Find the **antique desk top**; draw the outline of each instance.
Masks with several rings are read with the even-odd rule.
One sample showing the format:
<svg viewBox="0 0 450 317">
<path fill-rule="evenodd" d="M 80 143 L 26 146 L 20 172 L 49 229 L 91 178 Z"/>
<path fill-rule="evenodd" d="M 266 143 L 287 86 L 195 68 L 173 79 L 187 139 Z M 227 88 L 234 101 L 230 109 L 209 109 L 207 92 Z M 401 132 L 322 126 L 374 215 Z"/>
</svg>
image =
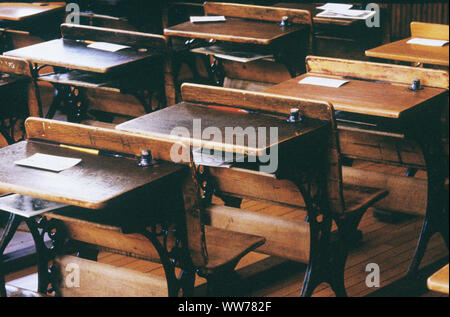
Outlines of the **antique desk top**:
<svg viewBox="0 0 450 317">
<path fill-rule="evenodd" d="M 403 84 L 396 84 L 368 81 L 361 79 L 347 79 L 345 77 L 308 73 L 273 86 L 263 92 L 288 96 L 304 98 L 321 101 L 326 101 L 332 103 L 335 110 L 395 119 L 399 118 L 408 113 L 414 111 L 419 110 L 431 99 L 439 96 L 445 93 L 445 89 L 426 87 L 418 91 L 412 91 L 407 88 L 410 86 Z M 339 79 L 345 79 L 349 82 L 338 88 L 332 88 L 328 87 L 299 84 L 299 81 L 309 76 Z"/>
<path fill-rule="evenodd" d="M 227 17 L 225 22 L 205 23 L 195 23 L 187 22 L 174 26 L 165 29 L 163 33 L 167 36 L 174 36 L 191 38 L 210 39 L 231 42 L 264 45 L 270 45 L 276 40 L 296 32 L 307 29 L 306 26 L 295 24 L 282 28 L 279 23 L 263 21 L 249 20 Z"/>
<path fill-rule="evenodd" d="M 99 73 L 106 73 L 123 69 L 131 65 L 145 60 L 160 53 L 154 52 L 141 52 L 133 48 L 125 49 L 116 52 L 112 52 L 86 47 L 89 45 L 82 41 L 67 39 L 57 39 L 10 51 L 4 53 L 3 55 L 21 58 L 34 63 L 46 65 L 62 67 Z"/>
<path fill-rule="evenodd" d="M 400 61 L 434 65 L 445 66 L 449 67 L 449 46 L 447 45 L 440 47 L 429 46 L 413 44 L 406 44 L 411 38 L 405 39 L 382 45 L 366 51 L 366 56 Z"/>
<path fill-rule="evenodd" d="M 136 160 L 123 157 L 113 157 L 84 153 L 80 151 L 64 148 L 54 144 L 31 140 L 26 140 L 7 147 L 0 150 L 0 192 L 10 192 L 80 207 L 92 209 L 102 209 L 113 199 L 125 195 L 130 192 L 181 170 L 184 167 L 171 163 L 163 162 L 152 168 L 145 168 L 139 167 Z M 31 156 L 36 153 L 83 159 L 78 165 L 58 173 L 16 165 L 14 162 Z"/>
<path fill-rule="evenodd" d="M 267 148 L 276 145 L 280 145 L 290 140 L 304 136 L 325 126 L 327 124 L 319 121 L 311 120 L 305 121 L 301 123 L 287 123 L 285 118 L 276 117 L 258 113 L 236 113 L 224 110 L 210 108 L 206 105 L 184 102 L 164 109 L 132 120 L 116 126 L 116 129 L 144 135 L 172 140 L 190 141 L 193 146 L 199 146 L 209 148 L 219 149 L 229 152 L 259 156 L 264 154 Z M 212 127 L 218 128 L 222 136 L 222 140 L 206 139 L 202 138 L 202 131 L 198 134 L 193 126 L 193 120 L 201 118 L 201 128 L 206 129 Z M 257 140 L 244 137 L 246 129 L 253 127 L 258 130 L 258 127 L 267 128 L 267 133 L 264 134 L 265 140 L 259 140 L 256 133 Z M 174 129 L 179 127 L 186 128 L 190 135 L 189 140 L 181 139 L 178 135 L 170 135 Z M 225 137 L 227 127 L 239 127 L 243 129 L 236 133 L 236 140 L 229 140 Z M 269 135 L 270 131 L 269 127 L 273 127 L 278 128 L 278 140 L 272 145 Z"/>
<path fill-rule="evenodd" d="M 326 18 L 324 17 L 316 17 L 317 14 L 324 11 L 316 8 L 322 4 L 312 3 L 299 3 L 285 2 L 275 3 L 274 7 L 288 8 L 306 10 L 310 11 L 312 17 L 315 24 L 327 24 L 331 25 L 350 26 L 364 24 L 365 22 L 364 20 L 350 19 Z"/>
<path fill-rule="evenodd" d="M 66 5 L 67 4 L 64 2 L 46 3 L 44 2 L 28 3 L 8 2 L 0 3 L 0 20 L 19 21 L 40 16 L 59 11 L 63 11 Z"/>
</svg>

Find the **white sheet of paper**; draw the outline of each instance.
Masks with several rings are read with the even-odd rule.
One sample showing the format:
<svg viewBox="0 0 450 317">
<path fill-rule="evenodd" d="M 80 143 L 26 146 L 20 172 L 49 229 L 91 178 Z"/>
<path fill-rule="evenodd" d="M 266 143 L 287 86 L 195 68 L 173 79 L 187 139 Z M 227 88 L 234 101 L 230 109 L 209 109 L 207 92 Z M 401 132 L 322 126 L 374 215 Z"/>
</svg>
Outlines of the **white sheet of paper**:
<svg viewBox="0 0 450 317">
<path fill-rule="evenodd" d="M 224 153 L 221 151 L 211 151 L 207 149 L 201 148 L 198 149 L 193 151 L 193 160 L 195 164 L 200 165 L 214 167 L 223 167 L 227 168 L 231 167 L 231 162 L 224 159 Z"/>
<path fill-rule="evenodd" d="M 0 209 L 7 212 L 22 216 L 26 218 L 30 218 L 47 212 L 62 208 L 67 207 L 67 205 L 62 204 L 22 195 L 14 194 L 9 196 L 0 197 Z"/>
<path fill-rule="evenodd" d="M 333 3 L 327 3 L 327 4 L 317 7 L 317 9 L 327 10 L 336 11 L 334 12 L 344 11 L 349 9 L 353 7 L 353 5 L 351 4 Z"/>
<path fill-rule="evenodd" d="M 413 38 L 406 42 L 409 44 L 413 44 L 429 46 L 441 47 L 449 43 L 449 41 L 445 40 L 428 39 L 422 38 Z"/>
<path fill-rule="evenodd" d="M 257 60 L 261 59 L 270 58 L 274 58 L 273 54 L 268 55 L 264 54 L 260 54 L 255 52 L 250 52 L 231 50 L 227 50 L 220 47 L 221 46 L 213 45 L 215 46 L 202 47 L 191 49 L 191 52 L 196 53 L 209 55 L 213 55 L 218 58 L 235 61 L 242 63 L 246 63 Z"/>
<path fill-rule="evenodd" d="M 130 48 L 130 46 L 116 44 L 112 43 L 102 42 L 94 42 L 96 43 L 89 44 L 87 47 L 100 50 L 111 52 L 117 52 L 117 51 L 125 49 Z"/>
<path fill-rule="evenodd" d="M 344 10 L 338 11 L 330 10 L 326 10 L 316 15 L 318 17 L 334 18 L 349 19 L 355 19 L 366 20 L 370 18 L 376 14 L 376 11 L 356 10 Z"/>
<path fill-rule="evenodd" d="M 14 162 L 17 165 L 35 168 L 46 170 L 50 171 L 59 172 L 66 170 L 79 164 L 82 160 L 77 158 L 73 158 L 57 156 L 37 153 L 27 158 Z"/>
<path fill-rule="evenodd" d="M 225 16 L 191 16 L 190 18 L 190 22 L 193 23 L 199 23 L 216 22 L 222 22 L 226 21 L 226 20 Z"/>
<path fill-rule="evenodd" d="M 344 80 L 332 79 L 328 78 L 318 77 L 309 76 L 299 81 L 299 84 L 305 84 L 319 86 L 329 87 L 334 88 L 338 88 L 345 84 L 349 82 L 350 81 Z"/>
</svg>

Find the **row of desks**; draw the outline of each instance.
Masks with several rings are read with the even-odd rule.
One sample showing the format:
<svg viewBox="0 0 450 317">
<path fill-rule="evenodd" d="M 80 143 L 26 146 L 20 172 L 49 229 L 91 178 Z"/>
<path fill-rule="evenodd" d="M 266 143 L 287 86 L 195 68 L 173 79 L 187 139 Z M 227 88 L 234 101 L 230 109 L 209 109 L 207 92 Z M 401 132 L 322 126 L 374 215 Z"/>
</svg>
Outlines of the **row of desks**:
<svg viewBox="0 0 450 317">
<path fill-rule="evenodd" d="M 429 173 L 429 192 L 426 223 L 432 223 L 434 228 L 430 232 L 445 230 L 440 222 L 442 206 L 443 176 L 444 172 L 438 134 L 435 129 L 439 124 L 439 119 L 436 115 L 439 102 L 449 92 L 445 89 L 434 88 L 429 85 L 418 91 L 411 91 L 406 83 L 392 83 L 373 80 L 360 74 L 359 78 L 346 78 L 340 72 L 313 73 L 322 77 L 348 79 L 349 83 L 338 89 L 301 85 L 297 82 L 309 74 L 303 75 L 268 89 L 267 94 L 306 98 L 312 100 L 330 102 L 337 110 L 393 120 L 397 126 L 403 128 L 406 135 L 416 140 L 422 145 Z M 15 166 L 12 162 L 39 152 L 71 156 L 72 151 L 29 140 L 1 150 L 1 163 L 6 165 L 2 169 L 0 189 L 86 208 L 97 209 L 120 196 L 126 198 L 126 194 L 138 188 L 178 171 L 178 167 L 163 164 L 156 169 L 142 170 L 135 161 L 122 158 L 109 158 L 82 154 L 84 163 L 78 167 L 57 175 L 42 171 Z M 257 124 L 267 128 L 274 126 L 279 128 L 279 145 L 293 138 L 311 136 L 320 126 L 299 125 L 301 131 L 281 120 L 258 114 L 231 113 L 191 104 L 185 103 L 133 120 L 117 127 L 118 131 L 173 141 L 172 130 L 179 126 L 193 132 L 192 122 L 196 117 L 206 121 L 206 126 L 219 127 L 222 131 L 229 126 L 251 127 Z M 94 51 L 81 42 L 67 39 L 61 39 L 6 53 L 6 55 L 23 58 L 33 63 L 78 69 L 100 73 L 109 73 L 151 57 L 152 52 L 126 51 L 113 53 Z M 279 38 L 302 29 L 297 27 L 281 28 L 275 23 L 270 24 L 244 21 L 230 18 L 216 29 L 211 25 L 194 25 L 187 23 L 166 30 L 166 35 L 175 36 L 268 45 Z M 263 152 L 266 148 L 249 148 L 244 144 L 220 143 L 221 149 L 238 149 L 247 155 Z M 204 145 L 204 139 L 193 136 L 183 140 L 195 145 Z M 415 271 L 420 261 L 420 253 L 411 270 Z M 231 99 L 228 106 L 233 106 L 235 102 Z M 427 246 L 425 239 L 420 247 Z M 117 170 L 118 164 L 124 167 Z M 332 63 L 344 63 L 338 60 Z M 260 28 L 266 25 L 268 29 Z M 95 147 L 95 142 L 90 145 Z"/>
</svg>

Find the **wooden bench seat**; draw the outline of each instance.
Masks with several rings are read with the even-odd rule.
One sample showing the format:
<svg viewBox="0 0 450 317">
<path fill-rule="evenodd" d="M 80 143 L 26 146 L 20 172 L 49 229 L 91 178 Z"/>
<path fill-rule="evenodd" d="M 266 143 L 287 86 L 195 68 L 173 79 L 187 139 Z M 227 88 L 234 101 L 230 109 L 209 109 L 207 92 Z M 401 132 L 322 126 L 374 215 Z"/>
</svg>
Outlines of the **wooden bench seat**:
<svg viewBox="0 0 450 317">
<path fill-rule="evenodd" d="M 81 242 L 85 246 L 99 250 L 117 253 L 150 261 L 159 262 L 159 256 L 156 250 L 150 242 L 143 236 L 139 234 L 125 234 L 122 228 L 112 220 L 94 216 L 95 213 L 83 211 L 79 209 L 70 209 L 65 211 L 46 214 L 47 218 L 59 220 L 64 224 L 69 239 Z M 265 238 L 260 236 L 217 228 L 205 225 L 205 234 L 208 256 L 207 264 L 195 263 L 195 259 L 202 259 L 200 250 L 191 249 L 191 254 L 194 261 L 194 265 L 200 267 L 198 274 L 206 277 L 212 274 L 233 270 L 241 258 L 264 244 Z M 169 249 L 176 244 L 175 237 L 169 234 L 166 242 Z M 238 213 L 241 210 L 236 209 Z"/>
<path fill-rule="evenodd" d="M 113 266 L 71 256 L 62 256 L 55 260 L 55 268 L 61 283 L 55 287 L 55 295 L 58 297 L 166 297 L 168 294 L 168 288 L 166 279 L 162 276 L 137 271 Z M 70 274 L 74 274 L 74 269 L 79 269 L 79 287 L 71 287 L 64 282 L 71 279 Z"/>
<path fill-rule="evenodd" d="M 121 253 L 130 256 L 152 261 L 158 261 L 159 257 L 156 251 L 146 238 L 138 234 L 125 234 L 123 228 L 113 221 L 100 217 L 96 217 L 94 213 L 84 212 L 78 209 L 62 211 L 45 215 L 49 218 L 59 220 L 63 222 L 70 239 L 79 241 L 87 244 L 100 250 Z M 244 255 L 260 246 L 264 243 L 265 239 L 257 236 L 216 228 L 205 226 L 205 233 L 208 252 L 208 263 L 202 269 L 203 274 L 208 274 L 214 270 L 220 270 L 226 268 L 230 263 L 234 263 L 233 268 Z M 174 246 L 176 242 L 174 236 L 168 235 L 167 242 L 168 247 Z M 199 258 L 197 250 L 192 250 L 194 259 Z"/>
<path fill-rule="evenodd" d="M 207 223 L 215 227 L 238 232 L 243 232 L 266 237 L 266 242 L 255 250 L 265 254 L 286 258 L 303 263 L 308 263 L 310 254 L 310 224 L 302 220 L 286 219 L 257 212 L 217 205 L 214 205 L 206 209 L 207 215 L 206 214 Z M 383 189 L 346 184 L 344 187 L 344 196 L 346 207 L 344 214 L 352 214 L 360 211 L 364 211 L 368 208 L 388 195 L 388 191 Z M 285 189 L 289 191 L 290 187 Z"/>
<path fill-rule="evenodd" d="M 144 273 L 133 270 L 121 268 L 68 255 L 59 257 L 55 259 L 53 269 L 57 277 L 57 284 L 52 285 L 57 297 L 162 297 L 167 296 L 168 292 L 167 283 L 164 277 L 153 274 Z M 48 297 L 49 295 L 24 289 L 10 285 L 6 285 L 7 297 Z M 74 285 L 68 284 L 68 281 Z"/>
<path fill-rule="evenodd" d="M 241 258 L 265 243 L 265 238 L 258 236 L 245 233 L 241 233 L 224 229 L 216 228 L 209 226 L 205 226 L 205 232 L 208 255 L 208 263 L 199 271 L 199 275 L 205 276 L 223 271 L 233 270 Z"/>
<path fill-rule="evenodd" d="M 365 187 L 358 185 L 344 184 L 343 183 L 343 188 L 344 198 L 346 209 L 344 213 L 352 213 L 359 210 L 368 208 L 373 205 L 380 200 L 384 198 L 388 195 L 388 191 L 384 189 L 369 187 Z"/>
</svg>

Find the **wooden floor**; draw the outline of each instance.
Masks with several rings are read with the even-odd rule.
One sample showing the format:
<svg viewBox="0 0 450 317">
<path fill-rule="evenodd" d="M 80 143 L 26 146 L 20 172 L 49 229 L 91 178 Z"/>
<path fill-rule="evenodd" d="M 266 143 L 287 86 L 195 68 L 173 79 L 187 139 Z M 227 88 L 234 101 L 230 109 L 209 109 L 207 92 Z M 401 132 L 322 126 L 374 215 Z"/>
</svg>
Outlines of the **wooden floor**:
<svg viewBox="0 0 450 317">
<path fill-rule="evenodd" d="M 370 263 L 376 263 L 380 266 L 381 288 L 385 288 L 403 278 L 414 252 L 422 225 L 423 217 L 409 217 L 396 224 L 389 224 L 378 221 L 374 216 L 371 209 L 362 220 L 360 227 L 364 235 L 363 241 L 350 252 L 345 274 L 345 282 L 349 297 L 359 297 L 373 294 L 380 289 L 367 287 L 365 282 L 367 277 L 366 266 Z M 230 286 L 236 296 L 279 297 L 295 297 L 299 295 L 305 272 L 305 265 L 300 264 L 256 253 L 251 253 L 240 262 L 238 268 L 240 279 L 234 284 Z M 99 254 L 99 261 L 120 267 L 132 269 L 147 273 L 164 275 L 161 265 L 119 255 L 104 252 Z M 244 201 L 242 207 L 246 209 L 289 218 L 304 219 L 306 213 L 287 207 L 274 207 L 268 204 L 254 201 Z M 443 240 L 436 234 L 429 244 L 422 266 L 428 266 L 449 256 Z M 7 280 L 9 284 L 30 289 L 36 289 L 36 268 L 32 267 L 25 270 L 8 275 Z M 321 297 L 335 296 L 328 285 L 324 284 L 316 289 L 314 296 Z M 196 295 L 201 296 L 205 294 L 204 279 L 198 278 L 196 284 Z M 368 168 L 372 170 L 386 170 L 386 166 L 379 166 L 368 163 L 359 163 L 358 167 Z M 388 170 L 393 173 L 404 173 L 402 169 L 392 168 Z M 441 296 L 434 293 L 426 292 L 420 296 Z M 424 177 L 424 173 L 420 173 L 415 177 Z"/>
</svg>

